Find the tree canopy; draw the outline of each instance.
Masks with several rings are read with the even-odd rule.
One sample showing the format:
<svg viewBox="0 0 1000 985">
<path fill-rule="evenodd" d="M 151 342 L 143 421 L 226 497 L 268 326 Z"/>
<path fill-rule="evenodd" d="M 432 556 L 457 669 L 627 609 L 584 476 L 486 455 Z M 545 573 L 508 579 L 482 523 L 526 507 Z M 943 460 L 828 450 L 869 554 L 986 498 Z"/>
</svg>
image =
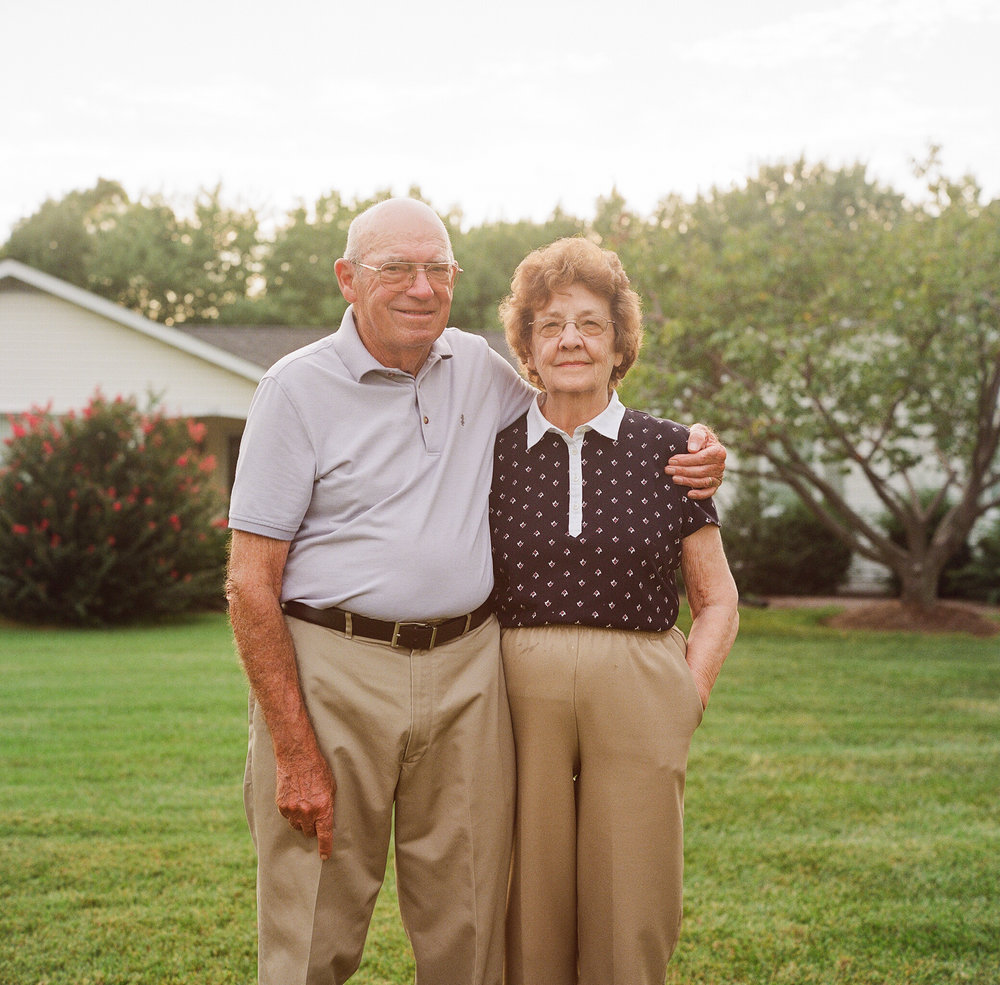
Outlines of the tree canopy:
<svg viewBox="0 0 1000 985">
<path fill-rule="evenodd" d="M 636 261 L 643 293 L 652 300 L 645 359 L 632 390 L 644 404 L 667 408 L 684 419 L 708 417 L 739 452 L 742 471 L 761 473 L 784 483 L 858 554 L 886 565 L 899 577 L 903 600 L 925 608 L 934 602 L 941 568 L 984 513 L 1000 504 L 1000 284 L 1000 201 L 982 205 L 980 188 L 970 179 L 954 182 L 931 176 L 929 201 L 919 208 L 869 181 L 861 168 L 834 170 L 802 163 L 766 168 L 744 187 L 710 194 L 690 204 L 670 199 L 645 227 Z M 845 479 L 851 473 L 863 480 L 906 536 L 899 545 L 848 494 Z"/>
<path fill-rule="evenodd" d="M 906 601 L 925 608 L 933 602 L 942 568 L 984 513 L 1000 505 L 1000 200 L 987 202 L 972 177 L 952 180 L 940 173 L 934 149 L 920 171 L 928 196 L 918 204 L 871 180 L 862 165 L 835 168 L 801 161 L 768 165 L 746 182 L 700 195 L 692 201 L 667 195 L 649 217 L 635 214 L 615 190 L 595 203 L 595 215 L 586 220 L 556 211 L 546 222 L 497 222 L 464 228 L 460 211 L 444 213 L 463 272 L 456 290 L 451 323 L 473 330 L 498 328 L 496 310 L 518 262 L 530 250 L 563 235 L 585 235 L 618 252 L 646 306 L 646 342 L 642 358 L 622 387 L 626 401 L 679 419 L 712 421 L 736 456 L 740 472 L 776 480 L 792 489 L 824 524 L 860 555 L 892 569 Z M 345 308 L 333 270 L 354 215 L 390 192 L 349 202 L 332 190 L 311 206 L 301 204 L 265 235 L 254 211 L 225 207 L 219 188 L 201 193 L 184 216 L 157 196 L 131 201 L 119 183 L 105 181 L 48 203 L 18 224 L 1 251 L 168 324 L 192 321 L 336 326 Z M 899 535 L 893 536 L 849 492 L 855 482 L 865 482 Z"/>
</svg>

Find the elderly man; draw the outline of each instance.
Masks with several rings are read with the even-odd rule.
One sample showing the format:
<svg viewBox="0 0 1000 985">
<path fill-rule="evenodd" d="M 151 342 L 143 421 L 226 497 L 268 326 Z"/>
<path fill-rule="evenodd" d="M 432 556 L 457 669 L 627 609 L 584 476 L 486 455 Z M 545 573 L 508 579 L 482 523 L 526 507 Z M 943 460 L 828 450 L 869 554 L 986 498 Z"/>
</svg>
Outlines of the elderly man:
<svg viewBox="0 0 1000 985">
<path fill-rule="evenodd" d="M 499 985 L 502 973 L 505 898 L 511 841 L 514 762 L 508 707 L 499 657 L 498 627 L 488 603 L 492 582 L 487 513 L 494 436 L 526 410 L 535 393 L 481 338 L 446 327 L 458 269 L 444 224 L 425 204 L 399 198 L 381 203 L 354 219 L 336 274 L 349 307 L 338 332 L 284 358 L 263 377 L 250 409 L 231 503 L 232 546 L 228 590 L 234 635 L 250 685 L 250 739 L 245 784 L 245 807 L 258 855 L 259 982 L 263 985 L 331 985 L 347 981 L 359 965 L 375 900 L 383 882 L 393 820 L 399 905 L 421 981 L 437 985 Z M 693 495 L 708 495 L 719 482 L 726 452 L 702 431 L 678 464 Z"/>
</svg>

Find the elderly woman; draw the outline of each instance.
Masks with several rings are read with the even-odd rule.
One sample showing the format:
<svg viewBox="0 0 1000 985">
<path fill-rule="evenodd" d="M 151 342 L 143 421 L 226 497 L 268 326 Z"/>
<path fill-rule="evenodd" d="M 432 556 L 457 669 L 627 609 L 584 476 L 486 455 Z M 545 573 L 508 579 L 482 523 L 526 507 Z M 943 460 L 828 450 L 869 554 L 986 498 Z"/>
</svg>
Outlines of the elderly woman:
<svg viewBox="0 0 1000 985">
<path fill-rule="evenodd" d="M 518 781 L 514 857 L 508 905 L 507 985 L 662 985 L 681 921 L 683 791 L 689 744 L 737 631 L 737 591 L 724 554 L 712 500 L 695 502 L 662 476 L 667 458 L 686 447 L 687 428 L 622 406 L 614 390 L 636 359 L 642 338 L 640 304 L 616 255 L 580 238 L 563 239 L 532 253 L 519 265 L 501 311 L 509 344 L 544 397 L 497 437 L 491 510 L 497 608 L 516 747 Z M 688 638 L 675 626 L 679 604 L 674 572 L 680 566 L 693 618 Z"/>
</svg>

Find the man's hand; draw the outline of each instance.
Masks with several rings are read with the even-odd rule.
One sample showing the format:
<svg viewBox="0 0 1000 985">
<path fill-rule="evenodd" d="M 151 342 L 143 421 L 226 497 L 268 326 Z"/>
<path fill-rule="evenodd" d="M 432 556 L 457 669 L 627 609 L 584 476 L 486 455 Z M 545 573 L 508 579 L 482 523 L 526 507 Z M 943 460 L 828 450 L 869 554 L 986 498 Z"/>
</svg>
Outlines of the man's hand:
<svg viewBox="0 0 1000 985">
<path fill-rule="evenodd" d="M 691 428 L 688 443 L 688 454 L 679 454 L 672 457 L 665 471 L 677 484 L 690 487 L 686 494 L 693 499 L 706 499 L 712 496 L 723 481 L 727 452 L 713 431 L 704 424 L 696 423 Z"/>
<path fill-rule="evenodd" d="M 320 857 L 325 861 L 331 857 L 333 841 L 333 808 L 336 789 L 336 783 L 327 762 L 317 753 L 316 758 L 306 762 L 300 760 L 290 763 L 277 763 L 277 778 L 276 804 L 279 811 L 288 821 L 290 825 L 308 837 L 317 837 Z"/>
</svg>

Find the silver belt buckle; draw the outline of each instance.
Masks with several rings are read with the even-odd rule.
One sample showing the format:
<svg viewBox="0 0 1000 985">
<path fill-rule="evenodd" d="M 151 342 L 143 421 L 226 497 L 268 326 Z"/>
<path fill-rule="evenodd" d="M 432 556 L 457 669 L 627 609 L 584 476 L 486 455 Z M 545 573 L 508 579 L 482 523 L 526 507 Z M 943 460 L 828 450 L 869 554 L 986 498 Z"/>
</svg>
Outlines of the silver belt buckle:
<svg viewBox="0 0 1000 985">
<path fill-rule="evenodd" d="M 432 649 L 435 645 L 438 625 L 434 623 L 420 622 L 394 622 L 393 636 L 390 645 L 393 648 L 399 648 L 398 639 L 402 627 L 407 626 L 411 626 L 425 628 L 432 628 L 431 637 L 429 645 L 426 649 Z"/>
</svg>

